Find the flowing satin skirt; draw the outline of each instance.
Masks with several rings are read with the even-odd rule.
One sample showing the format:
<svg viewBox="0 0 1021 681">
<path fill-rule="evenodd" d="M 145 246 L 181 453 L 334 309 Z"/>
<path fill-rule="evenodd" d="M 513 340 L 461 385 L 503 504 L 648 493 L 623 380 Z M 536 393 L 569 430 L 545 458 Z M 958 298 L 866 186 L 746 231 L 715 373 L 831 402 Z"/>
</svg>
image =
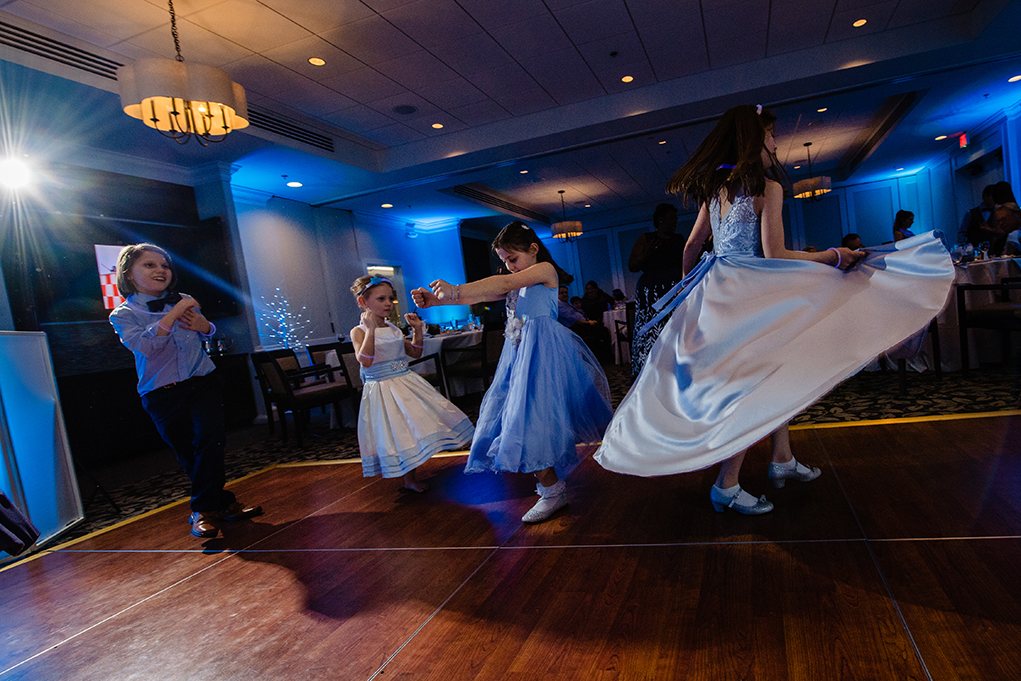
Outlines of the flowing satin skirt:
<svg viewBox="0 0 1021 681">
<path fill-rule="evenodd" d="M 465 472 L 534 472 L 553 467 L 560 478 L 567 476 L 580 462 L 576 448 L 577 443 L 598 442 L 612 415 L 608 382 L 596 358 L 580 338 L 552 317 L 541 316 L 529 320 L 522 326 L 519 343 L 505 342 L 492 384 L 482 402 L 475 434 Z"/>
<path fill-rule="evenodd" d="M 707 256 L 689 276 L 677 304 L 632 389 L 619 406 L 594 458 L 608 470 L 642 476 L 666 475 L 703 469 L 737 454 L 776 429 L 869 362 L 875 356 L 925 327 L 945 304 L 954 278 L 953 263 L 939 238 L 932 232 L 869 250 L 869 255 L 849 272 L 809 261 L 761 258 L 751 255 Z"/>
<path fill-rule="evenodd" d="M 464 447 L 472 438 L 474 429 L 468 417 L 418 374 L 410 371 L 396 377 L 365 382 L 359 411 L 358 438 L 364 477 L 381 475 L 385 478 L 401 477 L 419 466 L 438 452 Z"/>
</svg>

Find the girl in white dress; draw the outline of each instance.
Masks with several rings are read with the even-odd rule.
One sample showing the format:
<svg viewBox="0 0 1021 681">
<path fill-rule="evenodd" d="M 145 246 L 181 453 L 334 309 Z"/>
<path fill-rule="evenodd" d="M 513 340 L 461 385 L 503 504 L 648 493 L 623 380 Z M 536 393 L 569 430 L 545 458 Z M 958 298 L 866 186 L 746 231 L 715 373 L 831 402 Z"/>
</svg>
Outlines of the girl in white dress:
<svg viewBox="0 0 1021 681">
<path fill-rule="evenodd" d="M 423 378 L 408 369 L 408 358 L 421 358 L 423 343 L 423 321 L 414 313 L 405 314 L 405 319 L 413 330 L 412 340 L 407 340 L 399 329 L 387 320 L 393 309 L 395 295 L 392 283 L 385 278 L 362 276 L 350 287 L 362 311 L 360 323 L 350 333 L 359 364 L 363 387 L 358 423 L 358 436 L 364 477 L 382 474 L 384 478 L 403 477 L 404 489 L 423 493 L 429 486 L 417 479 L 416 469 L 437 452 L 464 447 L 471 441 L 475 429 L 466 415 L 441 395 Z"/>
<path fill-rule="evenodd" d="M 697 201 L 700 211 L 684 252 L 685 279 L 656 305 L 661 312 L 649 322 L 653 325 L 672 312 L 639 377 L 617 410 L 594 459 L 609 470 L 644 476 L 663 475 L 703 469 L 720 462 L 720 473 L 709 495 L 716 510 L 758 514 L 770 511 L 773 505 L 742 490 L 738 478 L 747 448 L 768 434 L 773 434 L 773 460 L 767 473 L 775 488 L 783 487 L 788 480 L 812 481 L 821 470 L 798 463 L 790 452 L 787 424 L 791 418 L 885 350 L 924 327 L 943 306 L 954 278 L 954 267 L 940 239 L 932 232 L 860 253 L 842 247 L 811 253 L 786 249 L 782 218 L 783 188 L 770 177 L 779 172 L 773 136 L 774 115 L 760 106 L 745 105 L 730 109 L 667 186 L 667 190 Z M 712 232 L 715 251 L 699 259 L 699 247 Z"/>
</svg>

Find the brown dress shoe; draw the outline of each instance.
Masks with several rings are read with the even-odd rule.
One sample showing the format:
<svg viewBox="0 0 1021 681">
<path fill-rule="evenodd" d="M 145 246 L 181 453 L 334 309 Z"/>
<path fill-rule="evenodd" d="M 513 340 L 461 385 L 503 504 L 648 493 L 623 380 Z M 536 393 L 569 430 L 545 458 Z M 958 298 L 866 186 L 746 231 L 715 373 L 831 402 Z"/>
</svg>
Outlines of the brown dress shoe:
<svg viewBox="0 0 1021 681">
<path fill-rule="evenodd" d="M 257 506 L 247 507 L 236 501 L 216 515 L 221 520 L 231 522 L 262 515 L 263 511 L 262 506 Z"/>
<path fill-rule="evenodd" d="M 218 531 L 211 521 L 212 517 L 209 513 L 192 512 L 189 517 L 189 522 L 191 526 L 190 532 L 193 536 L 201 538 L 211 538 L 216 536 Z"/>
</svg>

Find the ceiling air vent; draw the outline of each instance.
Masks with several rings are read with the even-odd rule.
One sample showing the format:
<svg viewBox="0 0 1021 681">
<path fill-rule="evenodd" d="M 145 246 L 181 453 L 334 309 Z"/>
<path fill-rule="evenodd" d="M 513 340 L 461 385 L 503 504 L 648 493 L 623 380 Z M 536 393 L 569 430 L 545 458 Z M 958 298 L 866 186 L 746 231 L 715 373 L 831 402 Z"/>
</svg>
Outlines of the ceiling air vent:
<svg viewBox="0 0 1021 681">
<path fill-rule="evenodd" d="M 333 138 L 301 126 L 295 121 L 287 120 L 276 113 L 260 107 L 248 105 L 249 123 L 253 126 L 325 151 L 333 153 L 335 150 Z"/>
<path fill-rule="evenodd" d="M 533 221 L 548 225 L 554 222 L 551 218 L 541 213 L 516 204 L 502 197 L 496 191 L 477 183 L 458 185 L 441 191 L 449 195 L 456 196 L 519 218 L 523 220 Z"/>
<path fill-rule="evenodd" d="M 116 70 L 122 64 L 6 22 L 0 21 L 0 44 L 15 49 L 112 80 L 116 80 Z"/>
</svg>

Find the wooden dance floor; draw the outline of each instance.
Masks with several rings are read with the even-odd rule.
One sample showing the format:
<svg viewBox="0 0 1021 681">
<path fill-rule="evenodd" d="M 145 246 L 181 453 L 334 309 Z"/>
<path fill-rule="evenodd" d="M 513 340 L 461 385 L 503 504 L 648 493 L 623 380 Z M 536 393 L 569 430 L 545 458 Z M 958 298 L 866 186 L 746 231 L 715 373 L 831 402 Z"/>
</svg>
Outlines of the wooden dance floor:
<svg viewBox="0 0 1021 681">
<path fill-rule="evenodd" d="M 795 430 L 791 438 L 798 458 L 824 469 L 820 480 L 773 491 L 765 475 L 768 452 L 761 444 L 750 453 L 742 477 L 746 489 L 774 500 L 776 511 L 760 518 L 714 513 L 708 498 L 713 471 L 650 479 L 614 476 L 588 459 L 569 480 L 570 507 L 545 524 L 524 527 L 519 519 L 536 498 L 527 476 L 462 475 L 463 456 L 435 458 L 420 470 L 433 488 L 423 496 L 399 492 L 397 480 L 363 479 L 357 462 L 272 468 L 231 485 L 242 499 L 264 504 L 266 515 L 228 527 L 225 537 L 204 541 L 190 537 L 181 503 L 20 563 L 0 573 L 0 679 L 95 679 L 280 680 L 736 679 L 779 680 L 1016 679 L 1021 659 L 1021 416 L 1013 415 Z"/>
</svg>

